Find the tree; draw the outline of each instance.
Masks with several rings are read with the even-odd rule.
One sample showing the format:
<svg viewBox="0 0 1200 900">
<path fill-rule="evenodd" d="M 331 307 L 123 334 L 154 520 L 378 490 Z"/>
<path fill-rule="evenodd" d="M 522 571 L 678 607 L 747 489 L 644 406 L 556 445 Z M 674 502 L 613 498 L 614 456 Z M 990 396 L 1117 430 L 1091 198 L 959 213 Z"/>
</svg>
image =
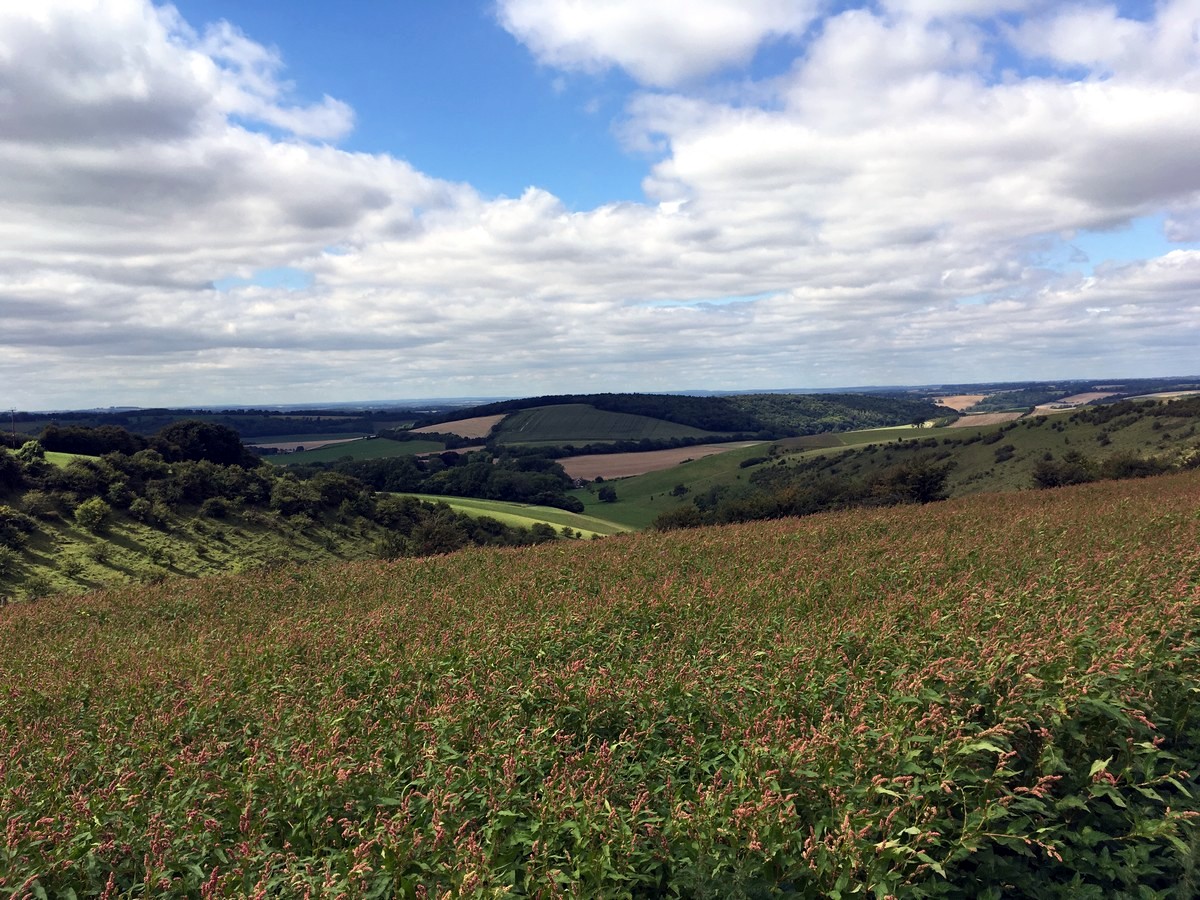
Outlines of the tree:
<svg viewBox="0 0 1200 900">
<path fill-rule="evenodd" d="M 158 433 L 158 437 L 165 446 L 168 455 L 179 460 L 207 461 L 223 465 L 240 465 L 244 467 L 254 467 L 262 462 L 243 446 L 238 431 L 223 425 L 195 420 L 181 420 L 168 425 Z"/>
<path fill-rule="evenodd" d="M 598 499 L 602 502 L 609 503 L 616 502 L 618 498 L 616 491 L 613 487 L 606 485 L 599 490 L 597 494 Z"/>
</svg>

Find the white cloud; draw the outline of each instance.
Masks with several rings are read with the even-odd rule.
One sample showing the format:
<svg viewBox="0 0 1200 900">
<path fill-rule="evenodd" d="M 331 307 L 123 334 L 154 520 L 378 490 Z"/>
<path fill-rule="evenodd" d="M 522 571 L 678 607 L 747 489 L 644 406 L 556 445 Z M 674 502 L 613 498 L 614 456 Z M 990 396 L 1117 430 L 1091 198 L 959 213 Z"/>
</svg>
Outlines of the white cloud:
<svg viewBox="0 0 1200 900">
<path fill-rule="evenodd" d="M 647 202 L 611 204 L 578 213 L 536 186 L 515 198 L 486 198 L 467 185 L 436 180 L 389 156 L 352 153 L 302 139 L 336 136 L 351 119 L 335 102 L 295 104 L 278 55 L 226 25 L 195 33 L 172 12 L 132 0 L 106 0 L 88 5 L 58 2 L 0 9 L 0 372 L 8 403 L 183 403 L 669 388 L 800 386 L 1186 371 L 1200 345 L 1200 252 L 1187 250 L 1083 277 L 1047 265 L 1060 236 L 1166 212 L 1168 238 L 1194 241 L 1200 233 L 1200 83 L 1180 32 L 1195 35 L 1200 16 L 1182 2 L 1165 4 L 1153 22 L 1128 24 L 1097 12 L 1096 27 L 1124 38 L 1097 42 L 1096 74 L 1066 73 L 1080 54 L 1063 44 L 1063 75 L 997 78 L 990 68 L 1005 34 L 962 17 L 854 10 L 826 18 L 790 73 L 758 87 L 763 103 L 727 102 L 685 92 L 642 94 L 631 99 L 624 134 L 634 145 L 662 148 L 646 179 Z M 313 275 L 312 287 L 211 289 L 212 281 L 287 265 Z M 1020 31 L 1006 51 L 1041 54 Z M 1147 62 L 1169 38 L 1169 66 Z M 702 54 L 701 71 L 730 50 Z"/>
<path fill-rule="evenodd" d="M 597 71 L 617 65 L 642 83 L 661 87 L 676 85 L 735 64 L 747 62 L 761 42 L 772 37 L 802 35 L 817 14 L 817 0 L 657 0 L 651 4 L 641 0 L 497 0 L 498 21 L 544 64 L 567 69 Z"/>
</svg>

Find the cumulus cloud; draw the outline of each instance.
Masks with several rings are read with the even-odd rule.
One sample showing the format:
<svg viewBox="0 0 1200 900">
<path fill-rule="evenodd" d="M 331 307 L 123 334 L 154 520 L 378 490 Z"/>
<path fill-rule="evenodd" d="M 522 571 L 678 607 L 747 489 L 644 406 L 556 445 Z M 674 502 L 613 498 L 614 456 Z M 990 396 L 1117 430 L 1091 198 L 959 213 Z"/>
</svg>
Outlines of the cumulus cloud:
<svg viewBox="0 0 1200 900">
<path fill-rule="evenodd" d="M 655 28 L 664 5 L 587 4 L 605 14 L 580 18 L 568 2 L 509 0 L 498 7 L 503 21 L 546 63 L 570 68 L 620 65 L 648 85 L 676 85 L 745 57 L 772 35 L 811 32 L 789 71 L 730 101 L 712 91 L 642 91 L 630 97 L 620 134 L 632 147 L 659 148 L 646 173 L 644 199 L 575 212 L 537 186 L 514 198 L 483 196 L 466 184 L 438 180 L 391 156 L 347 152 L 333 143 L 354 121 L 340 101 L 297 102 L 279 55 L 225 23 L 195 29 L 170 9 L 139 0 L 48 1 L 0 9 L 0 377 L 12 404 L 205 402 L 536 393 L 571 390 L 773 387 L 1159 373 L 1192 369 L 1200 335 L 1200 251 L 1186 248 L 1152 259 L 1085 272 L 1046 262 L 1073 234 L 1164 214 L 1168 240 L 1200 240 L 1200 74 L 1197 0 L 1171 0 L 1146 22 L 1123 19 L 1109 8 L 1026 3 L 896 2 L 810 19 L 813 11 L 796 3 L 712 4 L 731 16 L 721 29 Z M 304 272 L 313 283 L 290 288 L 257 282 L 256 273 L 279 266 Z M 1039 19 L 1027 28 L 983 18 L 1020 9 Z M 1046 42 L 1038 35 L 1087 28 L 1089 42 Z M 1038 58 L 1038 75 L 1020 75 L 1012 60 Z"/>
<path fill-rule="evenodd" d="M 599 71 L 615 65 L 645 85 L 672 86 L 748 60 L 763 41 L 770 37 L 802 35 L 815 17 L 819 6 L 816 0 L 660 0 L 651 4 L 636 0 L 498 0 L 498 20 L 543 63 L 560 68 Z"/>
</svg>

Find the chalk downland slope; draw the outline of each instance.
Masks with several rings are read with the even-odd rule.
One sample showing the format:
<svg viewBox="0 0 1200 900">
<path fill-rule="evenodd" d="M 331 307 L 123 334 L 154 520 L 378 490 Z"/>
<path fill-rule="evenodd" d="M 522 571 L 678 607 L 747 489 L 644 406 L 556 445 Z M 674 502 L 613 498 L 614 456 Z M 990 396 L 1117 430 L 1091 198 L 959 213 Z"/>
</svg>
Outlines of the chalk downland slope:
<svg viewBox="0 0 1200 900">
<path fill-rule="evenodd" d="M 365 562 L 127 588 L 0 609 L 0 723 L 7 763 L 0 771 L 0 815 L 7 824 L 0 879 L 30 896 L 144 894 L 147 880 L 182 895 L 237 896 L 274 880 L 296 895 L 413 896 L 535 894 L 554 883 L 567 895 L 770 896 L 976 896 L 981 885 L 1004 885 L 1005 896 L 1166 896 L 1194 878 L 1200 726 L 1194 692 L 1200 680 L 1200 472 L 1176 476 L 667 534 L 651 533 L 514 551 L 468 551 L 432 559 Z"/>
</svg>

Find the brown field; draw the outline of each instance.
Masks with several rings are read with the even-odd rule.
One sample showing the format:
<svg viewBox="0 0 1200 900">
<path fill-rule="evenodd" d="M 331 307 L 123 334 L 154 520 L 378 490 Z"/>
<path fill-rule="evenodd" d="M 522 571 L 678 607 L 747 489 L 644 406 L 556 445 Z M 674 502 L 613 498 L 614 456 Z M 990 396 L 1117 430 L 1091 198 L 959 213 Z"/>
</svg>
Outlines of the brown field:
<svg viewBox="0 0 1200 900">
<path fill-rule="evenodd" d="M 1130 399 L 1140 400 L 1147 399 L 1172 399 L 1176 398 L 1197 395 L 1200 391 L 1194 390 L 1181 390 L 1177 391 L 1161 392 L 1136 396 Z"/>
<path fill-rule="evenodd" d="M 487 449 L 486 445 L 481 444 L 455 448 L 452 450 L 445 450 L 433 451 L 415 454 L 416 457 L 421 458 L 436 456 L 440 456 L 445 453 L 451 453 L 463 455 Z"/>
<path fill-rule="evenodd" d="M 591 480 L 597 477 L 608 479 L 638 475 L 669 468 L 690 459 L 696 459 L 758 444 L 763 442 L 750 441 L 716 444 L 708 444 L 654 451 L 606 454 L 593 454 L 570 457 L 559 460 L 564 469 L 571 477 Z"/>
<path fill-rule="evenodd" d="M 1076 394 L 1060 399 L 1057 403 L 1068 403 L 1076 405 L 1082 405 L 1097 400 L 1109 397 L 1114 396 L 1115 392 L 1094 391 Z"/>
<path fill-rule="evenodd" d="M 412 433 L 431 433 L 454 434 L 467 439 L 479 439 L 486 438 L 493 427 L 503 419 L 506 414 L 476 417 L 412 429 Z"/>
<path fill-rule="evenodd" d="M 1024 414 L 1019 412 L 1012 412 L 1008 413 L 998 413 L 971 415 L 963 416 L 947 426 L 953 428 L 982 426 L 1001 424 L 1020 418 Z"/>
<path fill-rule="evenodd" d="M 313 450 L 328 446 L 363 440 L 365 438 L 339 438 L 330 440 L 300 441 L 268 443 L 255 443 L 247 444 L 248 447 L 256 447 L 286 451 L 294 451 L 301 447 L 307 450 Z"/>
<path fill-rule="evenodd" d="M 963 395 L 956 395 L 934 398 L 934 402 L 938 404 L 961 412 L 973 406 L 988 396 L 984 394 L 965 394 Z"/>
</svg>

